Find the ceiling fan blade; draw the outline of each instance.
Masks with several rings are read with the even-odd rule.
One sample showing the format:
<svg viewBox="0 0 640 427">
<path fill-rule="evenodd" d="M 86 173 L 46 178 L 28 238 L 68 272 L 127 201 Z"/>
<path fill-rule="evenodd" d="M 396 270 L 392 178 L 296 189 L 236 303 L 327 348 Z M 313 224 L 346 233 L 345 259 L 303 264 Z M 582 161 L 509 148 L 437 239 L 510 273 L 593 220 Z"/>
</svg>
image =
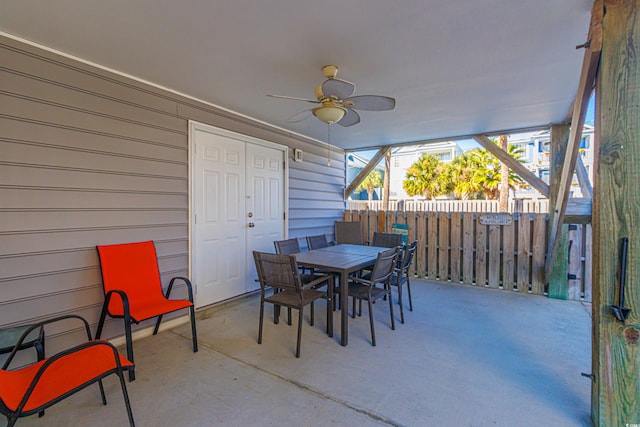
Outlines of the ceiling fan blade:
<svg viewBox="0 0 640 427">
<path fill-rule="evenodd" d="M 384 96 L 370 95 L 362 95 L 358 96 L 354 96 L 343 100 L 346 102 L 353 102 L 352 108 L 360 110 L 371 111 L 383 111 L 390 110 L 394 109 L 396 102 L 394 98 Z"/>
<path fill-rule="evenodd" d="M 319 101 L 315 100 L 308 99 L 295 97 L 286 96 L 270 94 L 267 94 L 267 96 L 282 99 L 295 100 L 308 102 L 311 103 L 320 103 Z"/>
<path fill-rule="evenodd" d="M 313 110 L 311 109 L 307 109 L 309 110 L 304 110 L 295 114 L 287 119 L 286 122 L 289 123 L 294 123 L 299 122 L 313 116 L 312 112 Z"/>
<path fill-rule="evenodd" d="M 333 78 L 327 80 L 323 82 L 322 87 L 322 91 L 324 95 L 328 97 L 333 96 L 341 100 L 350 97 L 355 91 L 355 84 L 342 80 Z"/>
<path fill-rule="evenodd" d="M 344 127 L 347 127 L 352 126 L 359 123 L 360 121 L 360 117 L 358 113 L 352 109 L 348 107 L 345 107 L 345 108 L 347 112 L 343 118 L 339 121 L 336 123 Z"/>
</svg>

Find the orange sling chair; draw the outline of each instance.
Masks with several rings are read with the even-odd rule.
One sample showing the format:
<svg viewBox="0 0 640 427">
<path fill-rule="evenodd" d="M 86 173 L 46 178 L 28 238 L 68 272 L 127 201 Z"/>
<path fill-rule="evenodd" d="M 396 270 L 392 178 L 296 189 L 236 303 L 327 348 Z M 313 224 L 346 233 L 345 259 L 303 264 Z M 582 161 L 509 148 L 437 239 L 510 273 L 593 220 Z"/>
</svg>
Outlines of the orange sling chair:
<svg viewBox="0 0 640 427">
<path fill-rule="evenodd" d="M 191 282 L 185 277 L 175 277 L 171 279 L 165 295 L 162 291 L 162 287 L 154 241 L 100 246 L 97 246 L 100 260 L 105 298 L 95 338 L 100 338 L 104 324 L 106 315 L 116 318 L 123 318 L 126 338 L 127 356 L 130 361 L 134 361 L 131 331 L 131 323 L 138 323 L 145 320 L 157 317 L 153 335 L 157 334 L 163 315 L 180 309 L 189 308 L 190 312 L 193 346 L 193 353 L 198 351 L 193 294 Z M 188 291 L 188 300 L 174 300 L 168 299 L 176 279 L 184 281 Z M 132 369 L 129 373 L 130 382 L 135 379 L 135 373 Z"/>
<path fill-rule="evenodd" d="M 45 409 L 98 381 L 103 404 L 107 404 L 102 378 L 115 373 L 119 377 L 130 425 L 135 426 L 123 374 L 123 370 L 132 370 L 134 365 L 117 351 L 113 345 L 104 340 L 92 340 L 88 322 L 82 317 L 75 315 L 66 315 L 34 324 L 22 336 L 6 360 L 0 372 L 0 412 L 7 417 L 7 427 L 13 427 L 19 418 L 39 413 L 41 417 Z M 45 324 L 61 321 L 67 319 L 78 319 L 83 321 L 88 341 L 33 364 L 14 370 L 8 370 L 8 366 L 13 359 L 21 344 L 31 331 Z"/>
</svg>

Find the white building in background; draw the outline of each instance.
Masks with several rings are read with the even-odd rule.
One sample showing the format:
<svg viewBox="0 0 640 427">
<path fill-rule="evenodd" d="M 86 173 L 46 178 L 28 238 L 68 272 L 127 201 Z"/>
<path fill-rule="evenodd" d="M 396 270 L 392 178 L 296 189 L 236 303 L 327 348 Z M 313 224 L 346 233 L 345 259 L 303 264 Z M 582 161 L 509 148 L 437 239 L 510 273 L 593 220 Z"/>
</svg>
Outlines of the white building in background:
<svg viewBox="0 0 640 427">
<path fill-rule="evenodd" d="M 510 135 L 507 142 L 511 145 L 518 145 L 523 149 L 524 165 L 545 182 L 549 184 L 550 166 L 550 140 L 551 142 L 550 130 L 546 130 L 535 133 L 523 135 Z M 593 148 L 594 126 L 585 124 L 583 128 L 582 138 L 580 143 L 579 154 L 587 171 L 590 183 L 593 183 L 593 169 L 594 157 Z M 535 189 L 529 188 L 522 190 L 517 190 L 515 198 L 543 198 Z M 571 190 L 571 196 L 576 197 L 582 197 L 577 178 L 574 173 Z"/>
<path fill-rule="evenodd" d="M 390 170 L 390 192 L 389 196 L 390 200 L 401 200 L 412 199 L 406 193 L 403 188 L 403 182 L 405 179 L 407 170 L 412 164 L 416 162 L 421 155 L 425 153 L 439 157 L 444 162 L 449 162 L 464 151 L 455 142 L 451 141 L 446 142 L 432 143 L 413 146 L 398 147 L 392 151 Z"/>
</svg>

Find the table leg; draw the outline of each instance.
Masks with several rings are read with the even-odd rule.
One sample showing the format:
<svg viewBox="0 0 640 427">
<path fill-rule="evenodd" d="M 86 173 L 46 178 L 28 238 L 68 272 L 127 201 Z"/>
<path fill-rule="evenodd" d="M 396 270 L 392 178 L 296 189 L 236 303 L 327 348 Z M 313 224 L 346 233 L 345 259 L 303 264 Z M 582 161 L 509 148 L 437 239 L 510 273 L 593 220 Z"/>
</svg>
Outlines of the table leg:
<svg viewBox="0 0 640 427">
<path fill-rule="evenodd" d="M 340 298 L 341 320 L 341 346 L 348 346 L 348 272 L 344 272 L 340 274 Z"/>
</svg>

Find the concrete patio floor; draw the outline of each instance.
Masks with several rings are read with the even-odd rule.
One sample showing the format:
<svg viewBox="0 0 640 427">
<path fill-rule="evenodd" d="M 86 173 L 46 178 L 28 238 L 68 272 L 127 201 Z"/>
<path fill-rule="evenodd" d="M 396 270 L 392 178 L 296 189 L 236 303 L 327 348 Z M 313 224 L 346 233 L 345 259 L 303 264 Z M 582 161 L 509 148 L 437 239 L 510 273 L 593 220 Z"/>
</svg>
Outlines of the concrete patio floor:
<svg viewBox="0 0 640 427">
<path fill-rule="evenodd" d="M 271 305 L 266 311 L 263 344 L 257 345 L 259 297 L 253 296 L 199 312 L 198 332 L 201 351 L 192 354 L 188 324 L 134 342 L 137 380 L 127 384 L 137 427 L 145 426 L 472 426 L 590 426 L 590 381 L 580 374 L 591 370 L 591 305 L 529 295 L 417 280 L 412 285 L 414 312 L 405 311 L 406 324 L 400 324 L 398 308 L 395 304 L 396 330 L 391 331 L 387 303 L 375 304 L 377 347 L 370 346 L 369 324 L 365 305 L 362 317 L 349 320 L 349 346 L 339 346 L 339 313 L 334 313 L 335 333 L 333 340 L 324 333 L 325 319 L 324 301 L 317 304 L 315 327 L 308 324 L 306 311 L 301 359 L 295 359 L 296 318 L 290 327 L 283 321 L 273 325 Z M 93 386 L 48 409 L 44 418 L 30 417 L 19 420 L 17 426 L 128 426 L 123 400 L 115 375 L 105 380 L 108 406 L 101 405 L 97 386 Z"/>
</svg>

